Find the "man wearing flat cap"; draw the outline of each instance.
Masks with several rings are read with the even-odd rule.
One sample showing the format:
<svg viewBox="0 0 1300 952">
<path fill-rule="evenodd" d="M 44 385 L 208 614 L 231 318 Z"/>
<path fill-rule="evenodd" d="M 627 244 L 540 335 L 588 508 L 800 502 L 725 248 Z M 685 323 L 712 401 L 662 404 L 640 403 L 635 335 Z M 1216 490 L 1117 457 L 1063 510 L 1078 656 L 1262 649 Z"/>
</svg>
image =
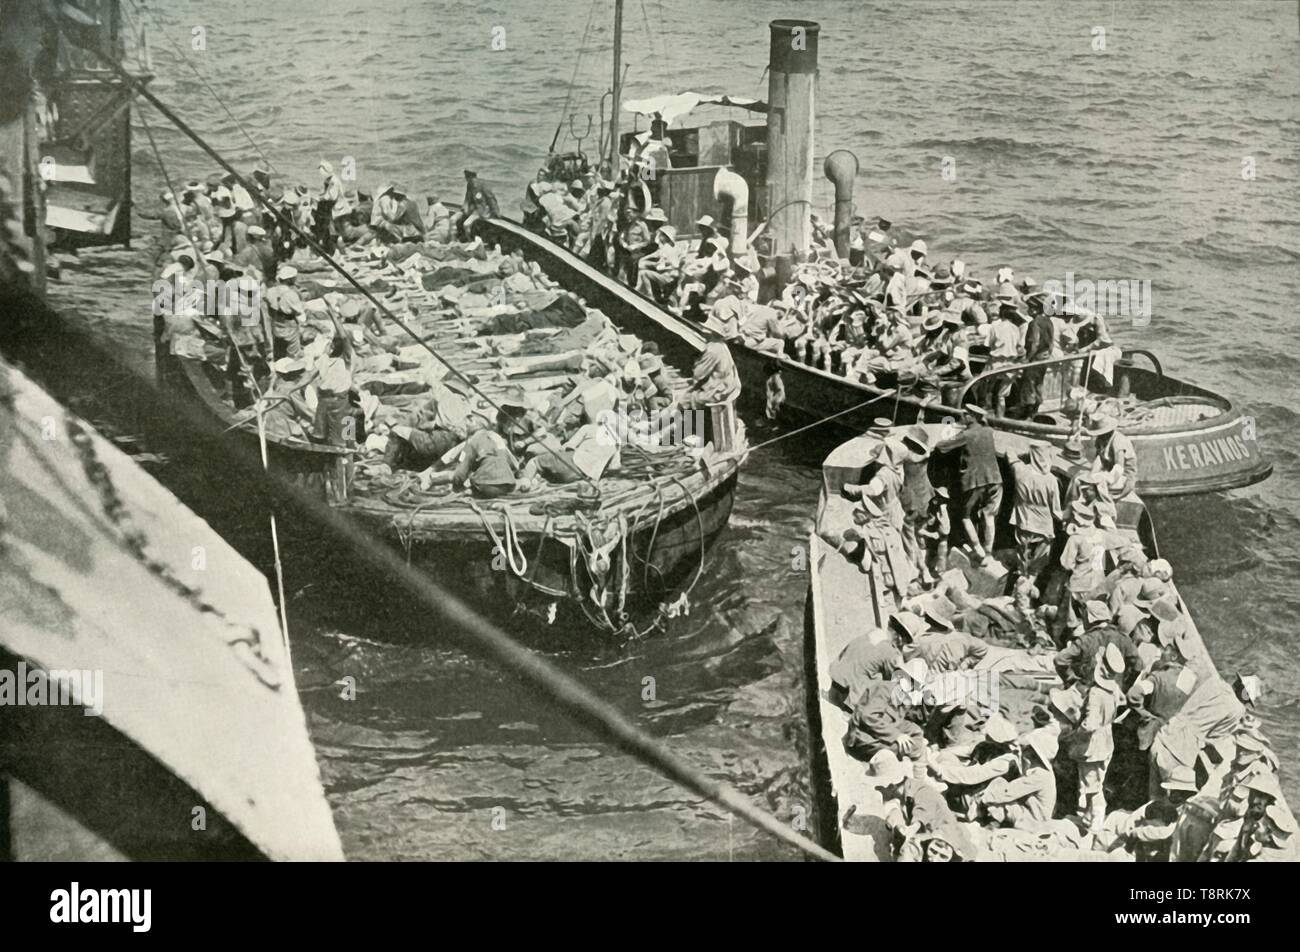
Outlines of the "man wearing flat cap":
<svg viewBox="0 0 1300 952">
<path fill-rule="evenodd" d="M 480 220 L 499 217 L 500 213 L 497 198 L 490 188 L 481 182 L 475 170 L 465 169 L 464 173 L 466 188 L 461 212 L 453 219 L 454 230 L 459 240 L 466 241 L 471 240 L 474 226 Z"/>
<path fill-rule="evenodd" d="M 302 393 L 307 384 L 305 376 L 306 363 L 301 357 L 283 357 L 270 364 L 274 374 L 264 394 L 266 400 L 264 418 L 267 435 L 281 439 L 294 438 L 305 441 L 314 416 Z"/>
<path fill-rule="evenodd" d="M 249 268 L 255 269 L 264 280 L 273 278 L 276 270 L 276 255 L 268 232 L 262 225 L 252 224 L 247 227 L 247 244 L 233 259 L 236 263 Z"/>
</svg>

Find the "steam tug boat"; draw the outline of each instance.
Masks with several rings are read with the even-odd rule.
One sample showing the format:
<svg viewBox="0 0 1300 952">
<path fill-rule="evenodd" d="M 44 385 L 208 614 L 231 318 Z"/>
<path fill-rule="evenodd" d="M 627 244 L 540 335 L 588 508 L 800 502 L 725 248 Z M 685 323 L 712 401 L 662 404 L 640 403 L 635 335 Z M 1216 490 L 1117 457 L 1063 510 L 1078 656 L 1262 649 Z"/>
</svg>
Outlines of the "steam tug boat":
<svg viewBox="0 0 1300 952">
<path fill-rule="evenodd" d="M 986 356 L 972 348 L 970 385 L 944 388 L 938 398 L 921 393 L 916 380 L 879 373 L 874 384 L 857 382 L 784 355 L 760 352 L 737 338 L 727 340 L 744 383 L 747 405 L 762 408 L 765 381 L 779 367 L 786 395 L 778 418 L 793 425 L 836 415 L 833 426 L 860 433 L 881 415 L 899 424 L 959 417 L 959 408 L 985 390 L 993 378 L 1042 367 L 1042 402 L 1031 419 L 990 416 L 991 426 L 1064 446 L 1079 433 L 1081 393 L 1096 411 L 1114 417 L 1135 448 L 1139 488 L 1146 497 L 1213 492 L 1247 486 L 1268 478 L 1273 464 L 1262 454 L 1252 418 L 1227 398 L 1166 374 L 1157 356 L 1139 347 L 1085 352 L 988 371 Z M 733 258 L 746 254 L 761 234 L 769 246 L 763 283 L 779 296 L 798 264 L 808 260 L 812 244 L 815 103 L 820 25 L 813 21 L 785 19 L 771 21 L 768 100 L 690 92 L 622 102 L 620 0 L 616 5 L 614 103 L 608 130 L 602 127 L 609 168 L 618 168 L 619 156 L 634 155 L 652 130 L 639 128 L 619 134 L 619 109 L 649 120 L 656 139 L 665 143 L 669 156 L 629 192 L 637 206 L 658 205 L 679 235 L 694 235 L 698 218 L 707 214 L 720 223 Z M 833 236 L 839 259 L 850 260 L 854 181 L 860 164 L 850 151 L 838 148 L 825 157 L 824 172 L 834 187 Z M 868 222 L 867 266 L 912 239 L 903 227 Z M 667 313 L 707 339 L 720 339 L 712 330 Z M 586 164 L 585 157 L 564 156 L 564 162 Z M 695 117 L 712 113 L 719 117 L 705 123 Z"/>
</svg>

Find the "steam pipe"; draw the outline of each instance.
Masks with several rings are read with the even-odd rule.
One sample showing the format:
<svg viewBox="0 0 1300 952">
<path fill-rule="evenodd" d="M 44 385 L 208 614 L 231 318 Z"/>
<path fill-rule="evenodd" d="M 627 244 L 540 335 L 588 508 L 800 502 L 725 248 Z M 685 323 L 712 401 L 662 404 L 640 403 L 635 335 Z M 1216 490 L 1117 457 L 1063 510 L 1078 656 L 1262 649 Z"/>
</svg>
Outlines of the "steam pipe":
<svg viewBox="0 0 1300 952">
<path fill-rule="evenodd" d="M 860 168 L 858 158 L 849 150 L 839 149 L 829 153 L 824 162 L 824 173 L 835 189 L 834 242 L 837 254 L 842 259 L 848 259 L 850 252 L 850 238 L 853 204 L 853 191 L 855 179 Z"/>
</svg>

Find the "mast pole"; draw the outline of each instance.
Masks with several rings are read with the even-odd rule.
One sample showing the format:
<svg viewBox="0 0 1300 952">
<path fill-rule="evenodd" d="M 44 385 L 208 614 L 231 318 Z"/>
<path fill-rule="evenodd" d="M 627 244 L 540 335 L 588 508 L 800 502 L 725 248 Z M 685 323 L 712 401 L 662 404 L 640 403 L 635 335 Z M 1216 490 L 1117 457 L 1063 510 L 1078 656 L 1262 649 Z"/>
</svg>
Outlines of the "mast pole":
<svg viewBox="0 0 1300 952">
<path fill-rule="evenodd" d="M 608 161 L 611 179 L 617 180 L 620 167 L 619 156 L 619 112 L 621 108 L 622 76 L 622 40 L 624 0 L 615 0 L 613 67 L 612 108 L 610 124 L 609 155 Z"/>
<path fill-rule="evenodd" d="M 26 182 L 21 186 L 31 212 L 31 263 L 33 267 L 31 282 L 37 293 L 43 297 L 47 289 L 46 206 L 43 181 L 41 173 L 35 91 L 34 87 L 29 91 L 22 115 L 23 170 Z"/>
</svg>

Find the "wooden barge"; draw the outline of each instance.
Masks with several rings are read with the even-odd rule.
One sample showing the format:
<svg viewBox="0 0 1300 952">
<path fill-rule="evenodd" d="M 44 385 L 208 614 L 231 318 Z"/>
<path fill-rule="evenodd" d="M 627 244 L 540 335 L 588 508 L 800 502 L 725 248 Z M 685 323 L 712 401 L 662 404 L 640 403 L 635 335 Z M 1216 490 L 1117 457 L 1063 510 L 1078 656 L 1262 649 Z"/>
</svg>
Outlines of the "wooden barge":
<svg viewBox="0 0 1300 952">
<path fill-rule="evenodd" d="M 523 614 L 543 617 L 553 623 L 562 613 L 607 633 L 641 631 L 656 624 L 704 570 L 707 550 L 728 522 L 747 444 L 732 401 L 702 411 L 699 429 L 706 452 L 696 461 L 677 446 L 647 451 L 663 472 L 628 477 L 613 471 L 598 479 L 598 497 L 582 499 L 576 486 L 553 486 L 490 500 L 477 500 L 467 493 L 424 493 L 412 486 L 375 485 L 362 470 L 344 498 L 334 501 L 345 513 L 405 552 L 411 562 L 425 564 L 439 579 L 497 615 Z M 484 242 L 522 253 L 562 288 L 605 313 L 620 332 L 658 343 L 670 380 L 680 383 L 706 345 L 702 337 L 672 321 L 630 291 L 573 256 L 512 223 L 498 220 L 480 225 Z M 175 355 L 156 334 L 156 352 L 160 382 L 195 399 L 241 439 L 258 440 L 256 424 L 247 412 L 238 413 L 222 392 L 222 374 L 201 359 Z M 312 484 L 337 484 L 349 452 L 303 439 L 267 437 L 270 467 Z M 457 369 L 477 375 L 479 389 L 498 396 L 507 383 L 467 349 L 463 327 L 426 325 L 430 341 Z M 529 378 L 515 376 L 509 383 L 526 385 Z"/>
</svg>

